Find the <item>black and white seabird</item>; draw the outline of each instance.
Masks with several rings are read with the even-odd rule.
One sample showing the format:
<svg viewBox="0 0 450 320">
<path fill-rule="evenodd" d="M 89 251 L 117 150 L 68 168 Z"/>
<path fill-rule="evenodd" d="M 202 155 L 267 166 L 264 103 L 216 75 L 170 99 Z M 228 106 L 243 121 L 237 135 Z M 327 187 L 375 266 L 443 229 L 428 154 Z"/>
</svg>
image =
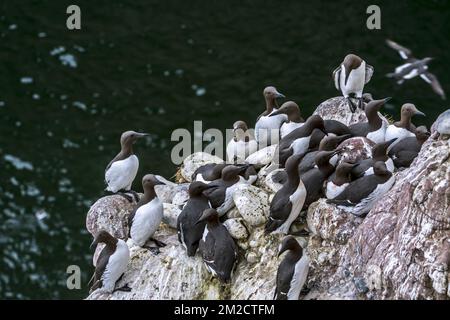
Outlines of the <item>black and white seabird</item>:
<svg viewBox="0 0 450 320">
<path fill-rule="evenodd" d="M 409 103 L 405 103 L 401 109 L 401 119 L 393 124 L 389 125 L 386 130 L 385 137 L 385 141 L 388 141 L 397 138 L 392 147 L 396 144 L 400 142 L 403 138 L 410 137 L 415 137 L 415 131 L 416 127 L 412 124 L 411 120 L 412 116 L 416 115 L 420 115 L 425 116 L 425 114 L 417 109 L 414 104 Z"/>
<path fill-rule="evenodd" d="M 144 194 L 138 203 L 136 207 L 129 216 L 129 236 L 136 245 L 150 250 L 153 254 L 159 254 L 159 247 L 165 246 L 165 244 L 153 238 L 152 238 L 161 223 L 163 216 L 163 205 L 161 200 L 157 196 L 154 187 L 156 185 L 166 184 L 164 180 L 159 177 L 152 174 L 147 174 L 142 178 L 142 183 Z M 158 247 L 147 246 L 148 240 L 154 242 Z"/>
<path fill-rule="evenodd" d="M 307 206 L 324 196 L 323 191 L 324 186 L 325 182 L 331 174 L 335 171 L 335 167 L 330 163 L 330 159 L 342 151 L 339 149 L 332 151 L 322 151 L 318 152 L 316 156 L 315 161 L 317 167 L 310 170 L 302 174 L 300 178 L 305 186 L 307 194 L 304 205 Z"/>
<path fill-rule="evenodd" d="M 276 231 L 280 233 L 287 234 L 292 223 L 299 215 L 303 206 L 306 196 L 306 190 L 299 176 L 298 166 L 304 154 L 291 155 L 287 161 L 285 170 L 287 174 L 287 180 L 279 191 L 275 195 L 270 205 L 270 215 L 265 227 L 265 232 L 268 233 Z"/>
<path fill-rule="evenodd" d="M 312 169 L 316 166 L 315 162 L 315 158 L 319 151 L 331 151 L 335 150 L 340 143 L 351 137 L 350 133 L 345 135 L 338 136 L 332 135 L 324 136 L 319 145 L 319 150 L 315 151 L 308 152 L 301 161 L 299 167 L 299 173 L 301 174 L 306 172 L 311 169 Z M 335 155 L 330 159 L 330 163 L 335 167 L 339 156 Z"/>
<path fill-rule="evenodd" d="M 212 186 L 196 180 L 189 185 L 189 199 L 177 219 L 177 226 L 178 238 L 180 242 L 186 250 L 188 256 L 194 256 L 198 248 L 200 239 L 201 239 L 205 228 L 206 222 L 198 222 L 205 209 L 210 208 L 209 200 L 202 192 L 211 187 Z"/>
<path fill-rule="evenodd" d="M 335 172 L 328 180 L 326 185 L 325 196 L 329 199 L 333 199 L 343 191 L 349 184 L 352 180 L 352 176 L 351 172 L 353 168 L 358 164 L 354 163 L 345 162 L 345 161 L 340 163 L 336 168 Z"/>
<path fill-rule="evenodd" d="M 310 141 L 313 130 L 317 128 L 322 131 L 327 135 L 324 125 L 324 121 L 321 117 L 317 115 L 313 115 L 308 118 L 305 122 L 303 126 L 294 130 L 282 139 L 280 141 L 277 152 L 278 150 L 278 158 L 274 161 L 278 160 L 278 164 L 283 167 L 287 159 L 293 154 L 301 154 L 305 153 L 309 148 Z"/>
<path fill-rule="evenodd" d="M 91 285 L 90 289 L 90 293 L 97 289 L 105 290 L 107 292 L 111 293 L 115 291 L 130 291 L 131 289 L 126 285 L 120 288 L 115 288 L 117 280 L 119 280 L 126 270 L 130 259 L 129 249 L 125 241 L 115 238 L 105 230 L 101 230 L 95 237 L 91 245 L 91 249 L 96 248 L 97 244 L 104 243 L 105 245 L 100 254 L 97 260 L 94 273 L 88 285 Z"/>
<path fill-rule="evenodd" d="M 283 123 L 283 124 L 280 130 L 281 134 L 281 138 L 283 138 L 296 129 L 302 126 L 305 122 L 301 116 L 299 107 L 296 103 L 292 101 L 288 101 L 283 104 L 278 110 L 273 112 L 270 116 L 282 114 L 286 114 L 288 118 L 287 122 Z M 335 120 L 323 120 L 326 133 L 332 133 L 338 135 L 350 134 L 350 129 L 346 125 L 339 121 Z M 312 135 L 311 140 L 318 139 L 316 144 L 314 140 L 310 142 L 310 146 L 318 146 L 325 133 L 320 130 L 314 130 Z M 318 135 L 315 135 L 316 131 L 317 131 Z"/>
<path fill-rule="evenodd" d="M 192 181 L 200 181 L 205 183 L 209 183 L 214 180 L 220 179 L 223 168 L 224 168 L 230 164 L 228 164 L 224 162 L 219 164 L 213 163 L 208 163 L 204 165 L 197 168 L 192 176 Z"/>
<path fill-rule="evenodd" d="M 387 39 L 386 42 L 388 46 L 395 50 L 400 54 L 401 58 L 407 62 L 397 67 L 393 73 L 389 73 L 385 76 L 392 78 L 395 78 L 398 84 L 402 84 L 406 80 L 419 76 L 431 86 L 434 92 L 438 94 L 442 99 L 446 99 L 445 93 L 436 76 L 428 71 L 428 63 L 434 58 L 427 57 L 423 59 L 418 59 L 413 56 L 411 50 L 391 40 Z"/>
<path fill-rule="evenodd" d="M 350 130 L 354 136 L 366 137 L 376 143 L 380 143 L 385 141 L 385 132 L 387 127 L 387 123 L 382 119 L 378 113 L 380 109 L 385 103 L 391 99 L 390 97 L 384 99 L 378 100 L 373 100 L 368 103 L 365 107 L 364 111 L 368 120 L 367 122 L 357 123 L 350 126 Z"/>
<path fill-rule="evenodd" d="M 270 116 L 271 117 L 278 115 L 283 114 L 287 115 L 287 121 L 283 123 L 280 129 L 280 137 L 282 138 L 294 130 L 302 126 L 305 120 L 301 116 L 299 106 L 293 101 L 288 101 L 283 103 L 279 109 L 271 113 Z"/>
<path fill-rule="evenodd" d="M 430 133 L 425 126 L 420 126 L 416 128 L 415 137 L 408 137 L 403 139 L 401 143 L 397 144 L 389 150 L 389 155 L 392 159 L 395 167 L 400 168 L 405 168 L 409 167 L 420 151 L 423 144 L 430 136 Z"/>
<path fill-rule="evenodd" d="M 398 139 L 396 138 L 393 139 L 385 142 L 378 143 L 372 147 L 372 157 L 368 159 L 360 160 L 357 164 L 352 170 L 352 176 L 356 178 L 363 177 L 361 176 L 374 174 L 373 170 L 373 166 L 376 162 L 380 161 L 384 162 L 388 171 L 393 172 L 395 168 L 393 160 L 389 156 L 387 151 L 392 144 Z"/>
<path fill-rule="evenodd" d="M 209 272 L 210 272 L 222 282 L 226 283 L 230 282 L 233 270 L 237 262 L 238 249 L 233 239 L 226 228 L 220 223 L 217 211 L 213 209 L 206 209 L 202 214 L 198 221 L 200 224 L 206 221 L 206 225 L 201 241 L 200 239 L 199 249 L 202 255 L 204 263 Z"/>
<path fill-rule="evenodd" d="M 137 174 L 139 163 L 138 157 L 133 152 L 133 144 L 140 138 L 147 136 L 149 134 L 130 131 L 126 131 L 121 136 L 120 142 L 121 144 L 121 150 L 111 162 L 107 165 L 105 172 L 105 181 L 107 185 L 106 190 L 115 193 L 117 193 L 123 196 L 131 202 L 133 200 L 127 193 L 132 193 L 136 201 L 140 200 L 138 196 L 131 188 L 132 184 Z"/>
<path fill-rule="evenodd" d="M 307 255 L 303 253 L 303 249 L 295 238 L 291 236 L 287 236 L 283 240 L 279 250 L 278 257 L 286 251 L 288 251 L 280 264 L 277 271 L 276 284 L 274 299 L 279 300 L 298 300 L 301 291 L 306 281 L 309 268 L 309 259 Z"/>
<path fill-rule="evenodd" d="M 243 121 L 236 121 L 233 125 L 233 137 L 227 145 L 226 151 L 227 155 L 228 161 L 232 163 L 244 163 L 246 158 L 258 150 L 258 144 L 251 134 L 248 131 L 247 124 Z"/>
<path fill-rule="evenodd" d="M 211 204 L 212 208 L 216 209 L 219 215 L 222 216 L 234 207 L 233 195 L 236 189 L 239 184 L 248 184 L 249 182 L 244 179 L 240 174 L 246 170 L 246 166 L 251 166 L 249 165 L 245 165 L 237 166 L 233 165 L 229 165 L 222 169 L 221 178 L 213 181 L 209 183 L 210 187 L 206 190 L 204 192 Z"/>
<path fill-rule="evenodd" d="M 347 100 L 352 112 L 357 110 L 350 99 L 350 94 L 355 94 L 357 99 L 359 99 L 359 108 L 363 110 L 363 100 L 362 100 L 364 85 L 369 82 L 375 69 L 358 56 L 353 54 L 348 54 L 344 59 L 340 66 L 333 71 L 333 77 L 336 89 L 341 91 L 343 95 Z"/>
<path fill-rule="evenodd" d="M 278 109 L 278 105 L 276 99 L 285 97 L 284 95 L 278 92 L 276 88 L 272 86 L 269 86 L 264 89 L 263 94 L 265 99 L 266 105 L 266 109 L 257 119 L 255 126 L 255 136 L 256 140 L 261 148 L 265 147 L 278 142 L 279 140 L 279 131 L 282 124 L 287 120 L 287 116 L 284 114 L 282 114 L 270 117 L 269 118 L 270 114 Z"/>
<path fill-rule="evenodd" d="M 379 161 L 373 165 L 374 174 L 370 175 L 364 176 L 352 182 L 337 196 L 333 199 L 326 200 L 327 202 L 337 204 L 339 208 L 348 213 L 358 216 L 362 216 L 366 214 L 371 210 L 373 206 L 384 194 L 390 190 L 395 181 L 395 177 L 393 175 L 386 167 L 385 162 Z"/>
</svg>

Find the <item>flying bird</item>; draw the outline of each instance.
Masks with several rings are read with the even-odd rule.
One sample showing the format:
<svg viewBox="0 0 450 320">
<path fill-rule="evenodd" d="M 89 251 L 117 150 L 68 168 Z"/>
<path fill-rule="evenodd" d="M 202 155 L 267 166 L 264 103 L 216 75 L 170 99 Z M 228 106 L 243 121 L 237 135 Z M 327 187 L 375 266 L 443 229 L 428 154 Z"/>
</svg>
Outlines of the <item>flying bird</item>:
<svg viewBox="0 0 450 320">
<path fill-rule="evenodd" d="M 437 93 L 443 100 L 447 99 L 445 93 L 436 76 L 428 71 L 428 63 L 434 58 L 428 57 L 422 59 L 418 59 L 413 56 L 411 50 L 391 40 L 387 39 L 386 41 L 387 45 L 398 52 L 402 59 L 403 59 L 407 62 L 397 67 L 394 72 L 385 75 L 390 78 L 395 78 L 398 84 L 402 84 L 406 80 L 419 76 L 430 85 L 435 93 Z"/>
</svg>

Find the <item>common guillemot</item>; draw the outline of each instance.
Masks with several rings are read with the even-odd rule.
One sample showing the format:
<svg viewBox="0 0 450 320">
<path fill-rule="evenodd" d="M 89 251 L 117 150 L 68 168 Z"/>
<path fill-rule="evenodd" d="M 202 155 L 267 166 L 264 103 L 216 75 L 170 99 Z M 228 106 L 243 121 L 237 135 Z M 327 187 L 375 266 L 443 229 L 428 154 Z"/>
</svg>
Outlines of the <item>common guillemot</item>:
<svg viewBox="0 0 450 320">
<path fill-rule="evenodd" d="M 333 199 L 343 191 L 348 185 L 352 180 L 351 170 L 358 164 L 354 163 L 344 162 L 342 162 L 336 167 L 335 174 L 329 178 L 326 185 L 325 196 L 329 199 Z"/>
<path fill-rule="evenodd" d="M 237 185 L 242 184 L 248 183 L 240 174 L 246 169 L 245 165 L 242 166 L 229 165 L 222 169 L 221 178 L 213 181 L 209 184 L 211 188 L 206 189 L 204 192 L 211 204 L 212 208 L 216 209 L 219 215 L 222 216 L 234 207 L 233 195 L 236 189 Z"/>
<path fill-rule="evenodd" d="M 156 185 L 166 184 L 157 178 L 159 177 L 152 174 L 148 174 L 143 177 L 142 182 L 144 193 L 143 197 L 139 201 L 136 207 L 130 215 L 129 218 L 129 235 L 130 237 L 136 245 L 150 250 L 154 254 L 159 254 L 159 247 L 165 246 L 165 244 L 153 238 L 152 238 L 161 223 L 163 215 L 163 205 L 161 200 L 157 196 L 154 187 Z M 146 244 L 149 240 L 156 244 L 156 248 Z"/>
<path fill-rule="evenodd" d="M 315 162 L 315 158 L 319 151 L 332 151 L 336 149 L 338 145 L 347 139 L 351 137 L 350 133 L 345 135 L 337 136 L 333 135 L 325 136 L 321 141 L 319 145 L 319 150 L 315 151 L 308 152 L 301 161 L 299 167 L 299 173 L 301 174 L 306 172 L 316 166 Z M 333 156 L 330 160 L 330 164 L 336 166 L 338 158 L 337 156 Z"/>
<path fill-rule="evenodd" d="M 115 289 L 116 283 L 119 280 L 126 270 L 130 259 L 130 253 L 127 244 L 123 240 L 115 238 L 105 230 L 101 230 L 95 237 L 91 245 L 91 249 L 95 248 L 100 243 L 104 243 L 105 245 L 100 254 L 97 260 L 94 273 L 88 284 L 90 286 L 90 293 L 97 289 L 100 289 L 110 293 L 117 291 L 131 291 L 128 285 Z"/>
<path fill-rule="evenodd" d="M 205 183 L 209 183 L 214 180 L 220 179 L 223 168 L 230 164 L 228 164 L 224 162 L 219 164 L 213 163 L 208 163 L 204 165 L 197 168 L 192 176 L 192 181 L 200 181 Z"/>
<path fill-rule="evenodd" d="M 299 176 L 298 170 L 298 166 L 304 154 L 291 155 L 287 161 L 285 170 L 287 174 L 287 179 L 283 186 L 275 195 L 270 205 L 270 215 L 265 227 L 265 232 L 268 233 L 276 231 L 282 233 L 287 234 L 292 223 L 299 215 L 304 203 L 306 196 L 306 190 Z"/>
<path fill-rule="evenodd" d="M 285 97 L 284 95 L 278 92 L 276 88 L 272 86 L 269 86 L 264 89 L 263 94 L 265 99 L 266 105 L 266 109 L 257 119 L 255 126 L 255 136 L 256 140 L 261 148 L 268 146 L 279 141 L 279 131 L 282 124 L 287 120 L 287 116 L 283 114 L 278 115 L 269 117 L 271 113 L 277 110 L 278 106 L 276 99 Z M 272 137 L 273 133 L 276 136 Z"/>
<path fill-rule="evenodd" d="M 389 146 L 393 144 L 398 138 L 394 138 L 394 139 L 384 142 L 376 144 L 372 149 L 372 157 L 368 159 L 360 160 L 357 164 L 352 170 L 352 176 L 356 178 L 363 177 L 361 176 L 374 174 L 373 167 L 374 163 L 380 161 L 384 162 L 388 171 L 393 172 L 395 168 L 393 160 L 389 156 L 387 152 Z"/>
<path fill-rule="evenodd" d="M 199 245 L 199 249 L 202 255 L 204 263 L 208 270 L 210 272 L 222 282 L 226 283 L 230 282 L 233 270 L 237 261 L 238 249 L 233 239 L 226 228 L 220 223 L 217 211 L 213 209 L 206 209 L 202 214 L 198 221 L 200 223 L 206 222 L 206 224 L 202 238 Z"/>
<path fill-rule="evenodd" d="M 393 175 L 386 167 L 385 162 L 379 161 L 373 165 L 374 174 L 370 175 L 364 176 L 352 182 L 337 196 L 333 199 L 327 200 L 327 203 L 334 203 L 341 209 L 346 212 L 358 216 L 363 216 L 369 212 L 377 201 L 391 188 L 395 181 L 395 177 Z"/>
<path fill-rule="evenodd" d="M 258 150 L 258 144 L 251 134 L 249 134 L 247 124 L 243 121 L 236 121 L 233 125 L 233 139 L 231 139 L 227 145 L 226 151 L 227 155 L 228 161 L 232 163 L 244 163 L 246 158 Z"/>
<path fill-rule="evenodd" d="M 386 74 L 386 76 L 391 78 L 395 78 L 398 84 L 402 84 L 406 80 L 419 76 L 431 86 L 434 92 L 438 94 L 442 99 L 446 100 L 446 95 L 436 76 L 428 71 L 428 63 L 434 58 L 427 57 L 423 59 L 418 59 L 413 56 L 411 50 L 391 40 L 387 39 L 386 42 L 388 46 L 397 51 L 401 55 L 399 56 L 407 62 L 395 68 L 395 72 Z"/>
<path fill-rule="evenodd" d="M 363 100 L 362 100 L 364 85 L 369 82 L 375 69 L 358 56 L 353 54 L 348 54 L 344 59 L 340 66 L 333 71 L 333 76 L 336 89 L 341 91 L 343 95 L 347 100 L 352 112 L 355 112 L 356 108 L 350 99 L 350 94 L 355 94 L 359 102 L 358 107 L 363 110 Z"/>
<path fill-rule="evenodd" d="M 325 135 L 327 135 L 324 125 L 324 121 L 321 117 L 317 115 L 313 115 L 308 118 L 305 122 L 303 126 L 294 130 L 282 139 L 280 141 L 277 152 L 278 159 L 275 159 L 274 165 L 281 165 L 283 168 L 287 159 L 293 154 L 300 154 L 304 153 L 308 150 L 312 133 L 314 129 L 318 129 L 324 132 Z"/>
<path fill-rule="evenodd" d="M 417 156 L 420 151 L 423 144 L 430 136 L 430 133 L 425 126 L 420 126 L 416 128 L 415 137 L 408 137 L 403 139 L 401 143 L 397 144 L 389 150 L 389 155 L 392 159 L 395 167 L 400 168 L 406 168 L 410 166 L 412 162 Z"/>
<path fill-rule="evenodd" d="M 177 229 L 179 242 L 181 243 L 186 250 L 188 256 L 194 256 L 198 248 L 200 239 L 201 239 L 205 228 L 206 222 L 198 222 L 203 212 L 208 208 L 210 208 L 209 200 L 203 193 L 206 189 L 211 188 L 211 186 L 196 180 L 189 185 L 189 199 L 177 219 Z"/>
<path fill-rule="evenodd" d="M 380 117 L 378 113 L 380 109 L 385 103 L 391 99 L 390 97 L 384 99 L 378 100 L 373 100 L 368 103 L 365 107 L 364 111 L 368 120 L 367 122 L 357 123 L 350 126 L 349 128 L 353 135 L 353 136 L 357 136 L 366 137 L 376 143 L 380 143 L 385 141 L 385 134 L 387 126 L 387 123 Z"/>
<path fill-rule="evenodd" d="M 139 163 L 137 156 L 133 152 L 133 144 L 140 138 L 147 136 L 149 134 L 130 131 L 126 131 L 121 136 L 120 142 L 121 144 L 121 151 L 116 156 L 108 165 L 105 170 L 105 181 L 107 185 L 106 190 L 119 194 L 126 198 L 128 201 L 132 202 L 133 198 L 126 193 L 132 193 L 136 201 L 139 201 L 139 196 L 133 191 L 131 189 L 132 184 L 137 174 Z"/>
<path fill-rule="evenodd" d="M 299 106 L 293 101 L 288 101 L 283 103 L 279 109 L 271 113 L 268 117 L 272 117 L 278 115 L 283 114 L 287 115 L 287 121 L 283 123 L 280 129 L 280 137 L 282 138 L 294 130 L 302 126 L 305 120 L 301 116 Z"/>
<path fill-rule="evenodd" d="M 304 253 L 302 248 L 294 237 L 288 235 L 281 243 L 278 255 L 279 256 L 288 250 L 283 260 L 280 264 L 277 271 L 276 284 L 274 299 L 279 300 L 298 300 L 301 291 L 306 281 L 309 268 L 309 257 Z"/>
<path fill-rule="evenodd" d="M 400 142 L 403 138 L 410 137 L 415 137 L 415 131 L 416 127 L 412 124 L 411 120 L 412 116 L 416 115 L 420 115 L 425 116 L 425 114 L 417 109 L 414 104 L 409 103 L 405 103 L 401 108 L 401 119 L 393 124 L 389 125 L 386 130 L 385 135 L 385 142 L 396 138 L 398 139 L 391 146 L 391 148 L 396 144 Z"/>
</svg>

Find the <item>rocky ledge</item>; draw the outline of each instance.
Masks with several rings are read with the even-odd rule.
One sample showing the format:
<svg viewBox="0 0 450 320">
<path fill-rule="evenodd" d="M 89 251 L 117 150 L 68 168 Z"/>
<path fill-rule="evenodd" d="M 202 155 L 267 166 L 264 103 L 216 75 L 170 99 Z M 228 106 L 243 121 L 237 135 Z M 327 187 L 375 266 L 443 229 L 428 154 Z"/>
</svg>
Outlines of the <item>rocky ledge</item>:
<svg viewBox="0 0 450 320">
<path fill-rule="evenodd" d="M 303 212 L 290 230 L 298 229 L 306 224 L 311 236 L 298 239 L 306 251 L 311 261 L 306 287 L 300 298 L 307 299 L 450 299 L 450 140 L 439 139 L 432 136 L 425 143 L 410 168 L 395 173 L 396 181 L 393 187 L 383 199 L 377 203 L 365 218 L 356 217 L 342 212 L 322 199 L 309 206 L 307 212 Z M 180 206 L 186 198 L 187 184 L 181 183 L 175 186 L 163 186 L 156 191 L 164 203 L 164 219 L 155 237 L 167 244 L 158 256 L 129 242 L 131 258 L 128 269 L 117 286 L 127 283 L 132 288 L 131 292 L 104 293 L 97 289 L 87 299 L 273 299 L 276 273 L 278 265 L 277 249 L 282 237 L 276 234 L 264 235 L 263 227 L 269 213 L 269 203 L 278 187 L 260 171 L 256 186 L 242 185 L 234 197 L 236 208 L 227 213 L 228 219 L 225 223 L 240 249 L 239 262 L 229 285 L 222 285 L 207 272 L 198 253 L 194 258 L 188 257 L 178 241 L 175 227 L 176 217 L 181 211 Z M 128 231 L 127 218 L 134 206 L 119 196 L 109 196 L 98 200 L 91 208 L 87 216 L 87 229 L 93 234 L 102 228 L 111 232 L 114 236 L 125 239 Z M 178 176 L 188 182 L 194 170 L 204 163 L 217 162 L 221 159 L 205 154 L 193 154 L 185 160 Z M 344 106 L 342 99 L 332 98 L 321 105 L 335 105 L 337 115 Z M 334 119 L 352 123 L 353 119 L 342 119 L 338 115 Z M 99 250 L 99 246 L 94 257 L 94 263 Z"/>
</svg>

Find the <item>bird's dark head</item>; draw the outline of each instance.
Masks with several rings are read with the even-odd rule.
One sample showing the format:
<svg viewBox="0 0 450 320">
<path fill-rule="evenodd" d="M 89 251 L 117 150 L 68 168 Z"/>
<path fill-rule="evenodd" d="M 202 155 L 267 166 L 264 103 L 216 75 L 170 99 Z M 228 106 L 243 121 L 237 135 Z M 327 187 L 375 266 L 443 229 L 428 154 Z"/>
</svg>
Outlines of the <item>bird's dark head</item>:
<svg viewBox="0 0 450 320">
<path fill-rule="evenodd" d="M 133 131 L 127 131 L 123 133 L 122 133 L 120 141 L 122 146 L 130 146 L 136 142 L 139 139 L 150 135 L 146 133 L 141 133 Z"/>
<path fill-rule="evenodd" d="M 105 243 L 107 245 L 112 245 L 117 243 L 117 239 L 105 230 L 100 230 L 96 235 L 94 238 L 93 242 L 91 243 L 90 248 L 93 249 L 95 248 L 97 244 L 101 243 Z"/>
<path fill-rule="evenodd" d="M 153 189 L 155 185 L 163 185 L 165 184 L 163 181 L 159 180 L 158 176 L 151 174 L 146 174 L 142 179 L 142 184 L 144 191 L 149 189 Z"/>
<path fill-rule="evenodd" d="M 263 90 L 263 94 L 266 100 L 274 100 L 278 98 L 285 98 L 285 96 L 279 92 L 277 90 L 274 86 L 268 86 Z"/>
<path fill-rule="evenodd" d="M 329 162 L 332 157 L 342 152 L 342 150 L 343 149 L 339 148 L 331 151 L 320 151 L 316 154 L 315 159 L 315 164 L 320 168 L 329 165 Z"/>
<path fill-rule="evenodd" d="M 216 210 L 211 208 L 204 210 L 202 214 L 196 223 L 197 224 L 201 223 L 202 222 L 218 221 L 219 220 L 219 216 Z"/>
<path fill-rule="evenodd" d="M 228 165 L 222 169 L 222 175 L 221 175 L 223 180 L 229 181 L 234 179 L 242 172 L 242 168 L 234 165 Z"/>
<path fill-rule="evenodd" d="M 287 101 L 281 105 L 279 109 L 271 113 L 269 116 L 273 116 L 281 114 L 285 114 L 287 115 L 289 119 L 299 117 L 300 115 L 300 109 L 298 105 L 293 101 Z"/>
<path fill-rule="evenodd" d="M 189 186 L 188 192 L 190 196 L 195 196 L 199 195 L 204 191 L 212 187 L 211 185 L 204 183 L 200 181 L 193 181 Z"/>
<path fill-rule="evenodd" d="M 351 137 L 351 135 L 350 134 L 347 134 L 338 136 L 334 135 L 329 135 L 322 138 L 319 145 L 319 150 L 324 151 L 329 151 L 333 150 L 342 142 Z"/>
<path fill-rule="evenodd" d="M 391 175 L 391 173 L 387 168 L 385 162 L 381 161 L 376 161 L 373 165 L 374 174 L 376 175 L 383 176 L 387 175 Z"/>
<path fill-rule="evenodd" d="M 302 248 L 299 244 L 297 240 L 292 236 L 288 236 L 284 238 L 280 246 L 279 245 L 278 256 L 279 256 L 288 250 L 298 251 L 302 252 Z"/>
<path fill-rule="evenodd" d="M 418 115 L 425 116 L 425 114 L 419 110 L 418 110 L 414 104 L 410 103 L 406 103 L 402 106 L 401 111 L 401 116 L 403 117 L 410 118 L 415 115 Z"/>
<path fill-rule="evenodd" d="M 419 126 L 418 128 L 417 126 L 415 133 L 417 140 L 421 141 L 422 142 L 426 141 L 430 136 L 431 134 L 426 127 L 427 126 Z"/>
<path fill-rule="evenodd" d="M 315 129 L 319 129 L 321 131 L 326 135 L 328 135 L 328 133 L 326 132 L 324 120 L 318 115 L 312 115 L 306 120 L 305 125 L 309 126 L 311 129 L 311 130 Z"/>
</svg>

